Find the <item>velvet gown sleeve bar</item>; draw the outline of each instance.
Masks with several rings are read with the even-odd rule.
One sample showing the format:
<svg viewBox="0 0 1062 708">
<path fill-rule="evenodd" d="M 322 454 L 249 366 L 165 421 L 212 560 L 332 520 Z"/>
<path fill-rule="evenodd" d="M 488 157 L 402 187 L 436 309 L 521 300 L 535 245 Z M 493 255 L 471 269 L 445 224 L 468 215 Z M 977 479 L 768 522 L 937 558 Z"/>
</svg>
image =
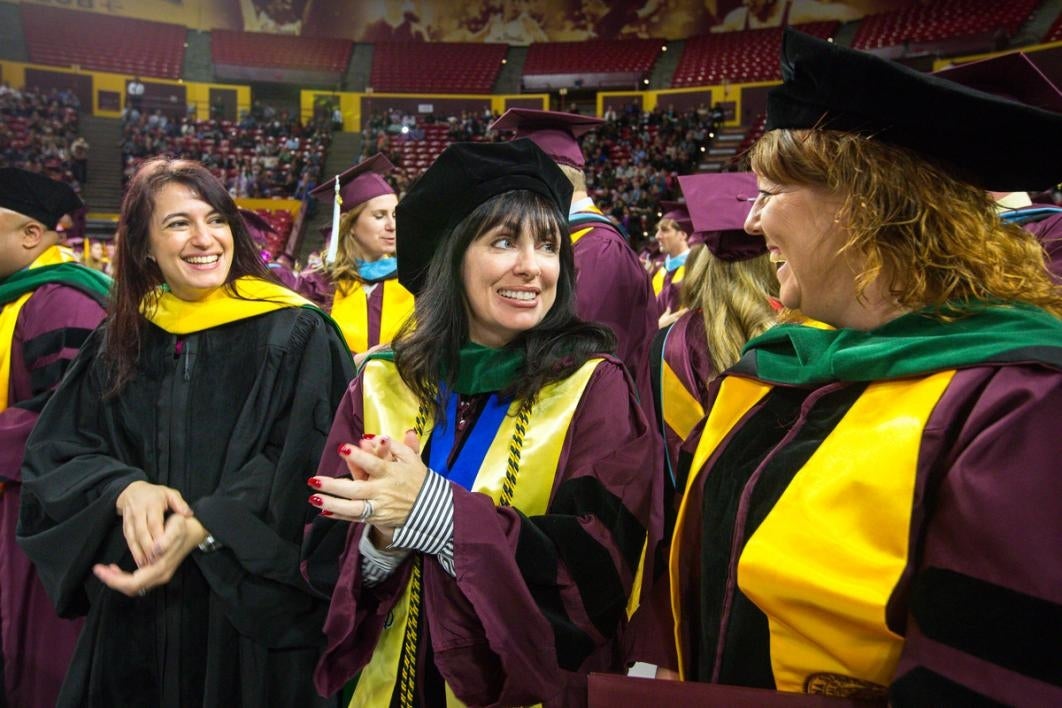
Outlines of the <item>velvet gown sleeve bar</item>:
<svg viewBox="0 0 1062 708">
<path fill-rule="evenodd" d="M 103 318 L 105 310 L 97 300 L 72 287 L 56 284 L 49 284 L 38 288 L 25 304 L 19 316 L 10 350 L 11 362 L 7 408 L 0 412 L 0 478 L 8 482 L 18 482 L 25 443 L 41 411 L 81 346 Z"/>
<path fill-rule="evenodd" d="M 62 615 L 87 614 L 85 629 L 60 696 L 59 705 L 317 705 L 309 679 L 320 641 L 325 604 L 314 597 L 299 573 L 298 552 L 307 512 L 305 481 L 317 464 L 335 406 L 353 372 L 348 353 L 331 326 L 312 309 L 287 308 L 180 338 L 146 325 L 137 374 L 118 397 L 106 398 L 106 375 L 98 356 L 99 332 L 88 343 L 46 410 L 27 450 L 18 541 L 38 566 L 45 586 Z M 140 598 L 128 598 L 101 585 L 90 572 L 94 563 L 116 563 L 128 571 L 134 568 L 115 509 L 118 494 L 135 479 L 177 488 L 191 505 L 199 521 L 224 547 L 212 553 L 192 552 L 169 583 Z"/>
<path fill-rule="evenodd" d="M 26 442 L 43 408 L 81 346 L 105 315 L 102 306 L 92 297 L 70 286 L 50 284 L 39 287 L 20 310 L 10 350 L 11 361 L 7 407 L 0 411 L 0 480 L 5 485 L 0 495 L 0 615 L 3 641 L 4 691 L 8 704 L 34 708 L 54 705 L 80 630 L 81 621 L 58 618 L 32 565 L 15 540 L 21 494 L 21 466 Z"/>
<path fill-rule="evenodd" d="M 490 498 L 451 483 L 454 499 L 454 555 L 456 579 L 429 558 L 423 564 L 424 609 L 434 665 L 461 700 L 473 705 L 513 705 L 543 701 L 548 705 L 582 705 L 586 699 L 586 672 L 616 669 L 616 638 L 625 625 L 626 605 L 656 502 L 645 472 L 655 464 L 652 432 L 621 366 L 607 360 L 591 375 L 564 442 L 546 515 L 529 517 L 512 507 L 497 507 Z M 388 613 L 406 582 L 410 561 L 380 585 L 365 589 L 360 582 L 361 562 L 357 543 L 365 527 L 318 519 L 306 539 L 304 567 L 312 583 L 326 593 L 334 583 L 333 599 L 326 625 L 328 644 L 317 674 L 318 688 L 325 692 L 335 691 L 370 659 Z M 355 380 L 339 409 L 321 466 L 320 474 L 347 474 L 332 447 L 361 437 L 361 380 Z"/>
<path fill-rule="evenodd" d="M 1054 705 L 1062 700 L 1062 567 L 1059 561 L 1059 541 L 1062 537 L 1062 478 L 1059 474 L 1058 414 L 1062 409 L 1062 373 L 1033 367 L 1017 366 L 959 372 L 933 416 L 920 459 L 924 482 L 916 497 L 914 538 L 925 539 L 906 576 L 910 587 L 894 594 L 889 610 L 906 628 L 906 639 L 889 700 L 896 705 L 936 704 L 973 704 L 986 698 L 1012 705 Z M 945 476 L 937 474 L 941 458 L 952 462 Z"/>
</svg>

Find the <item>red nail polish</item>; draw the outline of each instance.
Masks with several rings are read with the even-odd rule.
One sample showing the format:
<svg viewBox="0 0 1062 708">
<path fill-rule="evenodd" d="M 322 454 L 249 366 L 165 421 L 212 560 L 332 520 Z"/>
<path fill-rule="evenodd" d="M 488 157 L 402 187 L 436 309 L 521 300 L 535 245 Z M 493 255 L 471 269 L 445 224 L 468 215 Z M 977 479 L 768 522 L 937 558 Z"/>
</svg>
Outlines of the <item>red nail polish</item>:
<svg viewBox="0 0 1062 708">
<path fill-rule="evenodd" d="M 320 515 L 328 517 L 332 516 L 335 514 L 331 511 L 327 510 L 320 510 Z"/>
<path fill-rule="evenodd" d="M 320 489 L 322 485 L 322 481 L 316 477 L 312 477 L 307 480 L 307 484 L 313 488 Z"/>
<path fill-rule="evenodd" d="M 363 440 L 371 440 L 375 438 L 376 434 L 366 433 L 361 436 L 362 441 Z"/>
<path fill-rule="evenodd" d="M 319 507 L 323 506 L 323 498 L 318 495 L 311 495 L 309 498 L 309 503 L 314 506 Z"/>
<path fill-rule="evenodd" d="M 341 456 L 345 456 L 349 455 L 352 451 L 351 447 L 345 444 L 341 444 L 338 448 L 338 454 Z"/>
</svg>

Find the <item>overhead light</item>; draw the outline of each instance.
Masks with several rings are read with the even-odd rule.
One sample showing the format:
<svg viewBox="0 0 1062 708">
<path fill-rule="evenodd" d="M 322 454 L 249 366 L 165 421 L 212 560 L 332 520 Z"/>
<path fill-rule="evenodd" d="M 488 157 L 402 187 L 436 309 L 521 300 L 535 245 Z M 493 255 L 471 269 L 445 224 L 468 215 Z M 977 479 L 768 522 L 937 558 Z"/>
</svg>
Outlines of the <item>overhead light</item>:
<svg viewBox="0 0 1062 708">
<path fill-rule="evenodd" d="M 706 148 L 703 146 L 701 146 L 700 149 L 701 152 L 706 152 Z"/>
<path fill-rule="evenodd" d="M 646 79 L 643 80 L 644 85 L 649 85 L 650 81 L 647 77 Z"/>
</svg>

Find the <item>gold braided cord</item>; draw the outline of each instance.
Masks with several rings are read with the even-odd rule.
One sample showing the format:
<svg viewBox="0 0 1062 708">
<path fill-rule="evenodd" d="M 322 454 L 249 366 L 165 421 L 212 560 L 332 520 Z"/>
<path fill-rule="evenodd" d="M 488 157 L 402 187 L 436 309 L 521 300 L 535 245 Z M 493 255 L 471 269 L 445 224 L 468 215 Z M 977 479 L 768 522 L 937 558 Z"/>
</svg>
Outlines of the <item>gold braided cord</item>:
<svg viewBox="0 0 1062 708">
<path fill-rule="evenodd" d="M 505 478 L 502 484 L 502 493 L 498 503 L 502 506 L 510 506 L 514 493 L 520 466 L 521 452 L 530 416 L 530 403 L 524 402 L 518 410 L 514 433 L 509 446 L 509 456 Z"/>
<path fill-rule="evenodd" d="M 399 690 L 399 705 L 403 708 L 413 708 L 415 701 L 415 687 L 417 644 L 419 625 L 421 586 L 422 558 L 418 553 L 414 558 L 410 584 L 410 595 L 408 611 L 403 641 L 402 657 L 400 665 Z M 422 436 L 426 425 L 428 409 L 421 403 L 415 421 L 414 430 L 419 440 Z"/>
<path fill-rule="evenodd" d="M 410 581 L 410 594 L 400 669 L 399 694 L 399 705 L 403 708 L 412 708 L 415 703 L 415 687 L 417 648 L 417 637 L 419 621 L 421 594 L 421 572 L 422 558 L 418 553 L 414 559 L 412 573 Z"/>
<path fill-rule="evenodd" d="M 415 689 L 418 630 L 422 589 L 422 557 L 418 553 L 414 559 L 410 582 L 409 606 L 404 635 L 398 690 L 399 705 L 403 708 L 413 708 L 415 699 Z M 517 412 L 517 420 L 509 448 L 509 456 L 505 479 L 502 485 L 502 493 L 498 502 L 500 506 L 510 506 L 513 497 L 520 468 L 521 452 L 530 418 L 531 402 L 524 401 Z M 422 437 L 427 422 L 427 410 L 422 404 L 418 411 L 414 429 L 418 437 Z"/>
</svg>

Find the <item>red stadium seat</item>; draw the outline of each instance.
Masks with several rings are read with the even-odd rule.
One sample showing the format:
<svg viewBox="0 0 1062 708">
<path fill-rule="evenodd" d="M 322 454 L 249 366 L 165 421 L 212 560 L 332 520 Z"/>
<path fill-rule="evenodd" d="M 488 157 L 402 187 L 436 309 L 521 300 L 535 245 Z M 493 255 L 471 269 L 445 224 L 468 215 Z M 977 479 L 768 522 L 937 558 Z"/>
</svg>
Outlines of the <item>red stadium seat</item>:
<svg viewBox="0 0 1062 708">
<path fill-rule="evenodd" d="M 184 55 L 185 28 L 179 25 L 118 17 L 89 12 L 83 12 L 24 3 L 19 6 L 26 46 L 30 62 L 57 65 L 79 65 L 86 69 L 175 79 L 179 77 Z"/>
<path fill-rule="evenodd" d="M 252 67 L 308 70 L 341 73 L 346 71 L 352 49 L 351 41 L 339 39 L 300 37 L 296 36 L 223 30 L 214 30 L 211 34 L 213 62 L 217 64 Z"/>
<path fill-rule="evenodd" d="M 780 52 L 782 28 L 766 28 L 697 36 L 688 40 L 673 77 L 672 85 L 676 87 L 694 86 L 719 83 L 725 80 L 734 82 L 775 80 L 780 79 L 777 56 Z M 806 23 L 796 27 L 802 31 L 824 39 L 830 38 L 840 25 L 837 21 Z"/>
<path fill-rule="evenodd" d="M 851 46 L 858 49 L 871 49 L 898 45 L 913 42 L 930 42 L 986 34 L 1001 31 L 1007 36 L 1013 36 L 1028 19 L 1038 4 L 1037 0 L 1016 0 L 1004 3 L 987 0 L 941 0 L 933 3 L 912 4 L 894 11 L 866 16 L 861 22 Z"/>
<path fill-rule="evenodd" d="M 523 76 L 557 74 L 590 73 L 630 73 L 645 74 L 649 72 L 660 50 L 661 41 L 653 39 L 634 39 L 630 40 L 593 40 L 581 42 L 565 42 L 535 43 L 529 47 L 523 71 Z"/>
<path fill-rule="evenodd" d="M 383 42 L 375 45 L 369 85 L 377 92 L 490 93 L 508 50 L 506 45 L 473 43 L 445 43 Z M 425 71 L 425 67 L 431 67 L 431 72 Z"/>
</svg>

